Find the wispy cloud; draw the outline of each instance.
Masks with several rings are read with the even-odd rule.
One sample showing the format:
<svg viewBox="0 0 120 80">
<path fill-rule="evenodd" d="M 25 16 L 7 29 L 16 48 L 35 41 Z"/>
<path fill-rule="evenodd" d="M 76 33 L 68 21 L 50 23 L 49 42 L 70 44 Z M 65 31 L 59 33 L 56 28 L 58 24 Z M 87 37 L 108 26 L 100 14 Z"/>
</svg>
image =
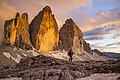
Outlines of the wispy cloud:
<svg viewBox="0 0 120 80">
<path fill-rule="evenodd" d="M 120 31 L 120 25 L 116 24 L 112 23 L 114 24 L 107 24 L 103 26 L 101 26 L 97 28 L 95 28 L 89 31 L 84 32 L 84 35 L 87 36 L 101 35 L 109 34 L 110 32 L 115 30 L 116 31 Z"/>
<path fill-rule="evenodd" d="M 83 31 L 87 31 L 98 27 L 103 27 L 104 24 L 115 22 L 120 20 L 120 8 L 117 8 L 109 10 L 100 11 L 96 13 L 91 15 L 91 14 L 83 10 L 80 10 L 80 8 L 76 8 L 78 9 L 75 9 L 69 12 L 68 15 L 69 13 L 68 17 L 72 17 L 77 23 Z M 75 13 L 72 13 L 73 12 Z M 77 16 L 78 15 L 80 16 Z"/>
<path fill-rule="evenodd" d="M 95 28 L 89 31 L 84 32 L 85 38 L 84 39 L 92 45 L 92 48 L 96 48 L 101 50 L 102 51 L 113 51 L 114 49 L 114 52 L 118 52 L 120 47 L 120 43 L 117 42 L 120 40 L 119 36 L 120 36 L 118 33 L 120 32 L 120 25 L 118 24 L 107 24 L 106 26 L 104 25 L 103 27 Z"/>
<path fill-rule="evenodd" d="M 120 42 L 116 42 L 111 44 L 109 44 L 98 48 L 102 51 L 109 52 L 112 51 L 110 52 L 115 52 L 120 53 Z"/>
</svg>

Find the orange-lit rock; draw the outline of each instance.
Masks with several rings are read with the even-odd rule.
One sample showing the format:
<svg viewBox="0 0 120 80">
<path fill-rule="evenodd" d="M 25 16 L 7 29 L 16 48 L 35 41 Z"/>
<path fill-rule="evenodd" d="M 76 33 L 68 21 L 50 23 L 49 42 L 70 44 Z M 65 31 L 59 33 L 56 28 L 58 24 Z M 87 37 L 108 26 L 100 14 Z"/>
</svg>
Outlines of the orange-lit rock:
<svg viewBox="0 0 120 80">
<path fill-rule="evenodd" d="M 29 38 L 31 37 L 29 37 L 28 28 L 28 23 L 29 25 L 28 20 L 28 14 L 27 13 L 23 13 L 21 17 L 19 13 L 17 13 L 15 19 L 5 21 L 4 29 L 5 27 L 4 32 L 5 37 L 4 35 L 3 45 L 14 45 L 21 48 L 26 49 L 32 49 L 32 45 Z"/>
<path fill-rule="evenodd" d="M 52 13 L 52 12 L 49 6 L 45 6 L 47 7 L 43 8 L 43 10 L 39 12 L 39 13 L 32 21 L 29 26 L 29 28 L 30 38 L 33 45 L 38 51 L 43 52 L 48 52 L 56 49 L 58 45 L 58 26 L 54 16 Z"/>
<path fill-rule="evenodd" d="M 11 20 L 6 20 L 5 23 L 4 27 L 5 25 L 4 30 L 4 38 L 2 46 L 3 45 L 14 45 L 16 37 L 16 28 L 14 24 L 14 20 L 13 19 Z"/>
</svg>

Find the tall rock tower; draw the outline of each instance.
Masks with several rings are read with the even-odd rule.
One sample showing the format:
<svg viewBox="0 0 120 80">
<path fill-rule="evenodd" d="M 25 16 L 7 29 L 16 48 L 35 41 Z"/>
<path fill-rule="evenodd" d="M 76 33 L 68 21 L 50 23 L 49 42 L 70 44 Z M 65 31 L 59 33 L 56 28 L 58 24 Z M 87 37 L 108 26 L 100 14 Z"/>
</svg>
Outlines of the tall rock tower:
<svg viewBox="0 0 120 80">
<path fill-rule="evenodd" d="M 59 32 L 59 48 L 61 49 L 65 49 L 63 50 L 70 51 L 68 50 L 72 49 L 74 53 L 79 54 L 83 54 L 84 49 L 83 42 L 84 41 L 83 38 L 83 34 L 81 30 L 79 28 L 74 22 L 72 19 L 68 19 L 65 21 L 65 25 L 64 23 L 63 28 L 62 26 Z"/>
<path fill-rule="evenodd" d="M 27 13 L 23 13 L 21 17 L 19 13 L 17 13 L 15 19 L 10 20 L 6 20 L 5 22 L 4 29 L 4 39 L 2 44 L 3 46 L 7 45 L 11 45 L 22 48 L 23 49 L 32 49 L 32 45 L 29 39 L 30 35 L 29 37 L 28 28 L 28 23 L 29 25 L 28 18 L 28 14 Z"/>
<path fill-rule="evenodd" d="M 58 26 L 54 16 L 52 13 L 52 12 L 49 6 L 45 6 L 47 7 L 44 7 L 42 11 L 40 11 L 38 15 L 33 19 L 29 26 L 29 29 L 30 39 L 33 45 L 38 51 L 42 52 L 46 52 L 51 51 L 56 49 L 58 45 L 58 35 L 59 37 L 58 32 Z"/>
<path fill-rule="evenodd" d="M 4 26 L 4 39 L 2 44 L 5 45 L 14 45 L 16 37 L 16 29 L 14 19 L 10 19 L 12 20 L 6 20 Z"/>
</svg>

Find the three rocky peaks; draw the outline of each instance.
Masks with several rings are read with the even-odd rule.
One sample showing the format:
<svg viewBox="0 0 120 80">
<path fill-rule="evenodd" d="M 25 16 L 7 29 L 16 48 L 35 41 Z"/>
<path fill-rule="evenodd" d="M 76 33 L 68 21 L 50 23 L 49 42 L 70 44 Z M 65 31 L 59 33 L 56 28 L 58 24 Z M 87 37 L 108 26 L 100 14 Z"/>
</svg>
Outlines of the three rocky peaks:
<svg viewBox="0 0 120 80">
<path fill-rule="evenodd" d="M 27 50 L 35 48 L 37 50 L 41 52 L 45 52 L 45 53 L 50 51 L 59 50 L 57 49 L 69 51 L 71 48 L 75 53 L 79 54 L 83 54 L 83 52 L 84 50 L 88 52 L 90 52 L 91 48 L 90 50 L 89 44 L 85 42 L 83 38 L 83 34 L 81 30 L 79 28 L 74 22 L 72 19 L 67 19 L 64 24 L 61 28 L 62 29 L 58 30 L 58 26 L 55 18 L 49 6 L 45 6 L 42 11 L 40 11 L 38 15 L 32 20 L 30 24 L 29 25 L 29 21 L 28 14 L 27 13 L 23 13 L 21 17 L 19 13 L 17 13 L 15 19 L 7 20 L 5 21 L 4 30 L 4 39 L 2 45 L 5 46 L 15 46 L 23 49 L 27 49 Z"/>
</svg>

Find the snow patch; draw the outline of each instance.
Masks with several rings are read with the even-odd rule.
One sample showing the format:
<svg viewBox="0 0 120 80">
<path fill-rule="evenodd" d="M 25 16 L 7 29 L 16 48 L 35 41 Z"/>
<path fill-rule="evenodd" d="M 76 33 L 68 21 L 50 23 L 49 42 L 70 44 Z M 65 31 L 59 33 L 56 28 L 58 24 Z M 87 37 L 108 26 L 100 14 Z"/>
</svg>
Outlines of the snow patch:
<svg viewBox="0 0 120 80">
<path fill-rule="evenodd" d="M 34 55 L 32 56 L 38 56 L 40 54 L 33 50 L 29 50 L 26 52 L 30 52 Z"/>
<path fill-rule="evenodd" d="M 26 54 L 22 52 L 22 54 L 26 57 L 28 56 Z"/>
<path fill-rule="evenodd" d="M 59 58 L 59 59 L 70 60 L 68 58 L 70 57 L 67 55 L 67 51 L 63 51 L 65 50 L 61 51 L 57 50 L 59 51 L 50 51 L 48 55 L 52 57 Z"/>
<path fill-rule="evenodd" d="M 4 52 L 3 55 L 10 59 L 11 56 L 10 53 Z"/>
<path fill-rule="evenodd" d="M 11 53 L 5 52 L 4 51 L 3 55 L 10 59 L 14 60 L 16 63 L 19 63 L 22 57 L 17 53 L 17 57 L 15 59 L 14 57 L 9 54 Z"/>
</svg>

